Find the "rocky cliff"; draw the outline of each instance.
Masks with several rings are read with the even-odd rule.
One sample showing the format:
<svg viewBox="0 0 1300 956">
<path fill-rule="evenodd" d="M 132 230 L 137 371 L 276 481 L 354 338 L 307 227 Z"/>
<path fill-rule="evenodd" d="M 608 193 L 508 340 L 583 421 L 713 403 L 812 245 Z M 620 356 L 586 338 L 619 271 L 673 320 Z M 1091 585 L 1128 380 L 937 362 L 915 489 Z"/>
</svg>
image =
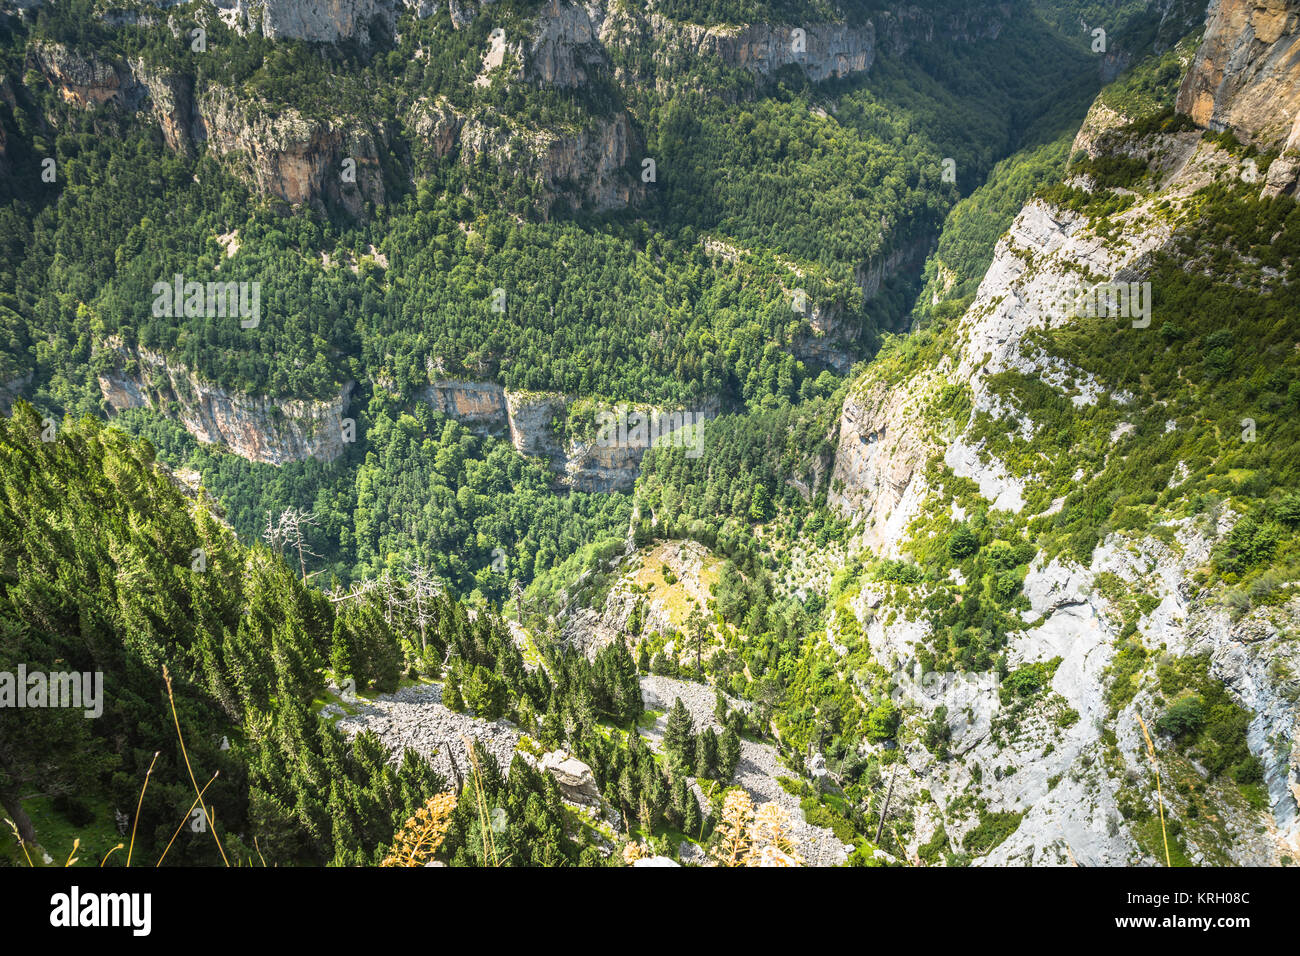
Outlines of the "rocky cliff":
<svg viewBox="0 0 1300 956">
<path fill-rule="evenodd" d="M 759 75 L 770 75 L 787 66 L 796 66 L 815 81 L 845 77 L 869 71 L 876 54 L 875 28 L 869 21 L 859 26 L 833 23 L 811 23 L 804 26 L 768 24 L 731 25 L 709 27 L 669 20 L 652 13 L 644 22 L 650 33 L 658 42 L 660 62 L 671 70 L 687 59 L 715 60 L 726 66 L 746 70 Z M 627 36 L 626 27 L 622 27 L 617 35 Z"/>
<path fill-rule="evenodd" d="M 497 384 L 456 380 L 437 380 L 422 390 L 419 396 L 440 412 L 481 433 L 498 435 L 511 431 L 509 413 L 504 389 Z"/>
<path fill-rule="evenodd" d="M 334 42 L 351 39 L 367 40 L 371 23 L 378 18 L 383 27 L 391 31 L 395 12 L 404 5 L 428 12 L 428 6 L 410 2 L 403 3 L 397 0 L 248 0 L 210 0 L 227 23 L 243 31 L 259 27 L 267 37 L 324 42 Z"/>
<path fill-rule="evenodd" d="M 508 118 L 484 112 L 467 119 L 459 135 L 460 162 L 471 166 L 481 155 L 540 182 L 552 201 L 561 200 L 570 206 L 600 212 L 627 207 L 644 197 L 644 186 L 629 170 L 630 163 L 642 154 L 629 114 L 620 111 L 609 116 L 590 117 L 576 126 L 559 130 L 524 127 Z"/>
<path fill-rule="evenodd" d="M 640 465 L 648 446 L 638 442 L 601 442 L 597 434 L 565 437 L 572 424 L 574 400 L 571 396 L 508 390 L 494 383 L 439 379 L 420 391 L 420 398 L 442 413 L 484 435 L 507 436 L 521 455 L 543 459 L 556 474 L 557 485 L 580 491 L 602 493 L 631 491 L 640 473 Z M 709 401 L 691 414 L 706 418 L 717 415 L 717 401 Z M 615 407 L 592 405 L 593 414 L 613 413 Z M 642 413 L 658 417 L 664 410 L 646 407 Z"/>
<path fill-rule="evenodd" d="M 1201 126 L 1216 131 L 1231 130 L 1240 139 L 1266 149 L 1300 148 L 1300 3 L 1295 0 L 1213 0 L 1204 40 L 1178 94 L 1178 109 Z"/>
<path fill-rule="evenodd" d="M 308 119 L 294 109 L 270 110 L 263 104 L 239 97 L 224 89 L 215 87 L 204 90 L 198 98 L 195 131 L 197 139 L 206 139 L 211 149 L 238 168 L 260 191 L 294 204 L 318 204 L 327 199 L 341 205 L 354 216 L 360 214 L 367 203 L 381 205 L 385 197 L 377 143 L 385 136 L 382 128 L 371 130 L 347 120 Z"/>
<path fill-rule="evenodd" d="M 65 101 L 80 107 L 98 106 L 112 101 L 124 106 L 136 98 L 128 77 L 110 62 L 96 55 L 76 51 L 59 44 L 37 43 L 31 49 L 31 57 L 36 67 L 57 90 Z"/>
<path fill-rule="evenodd" d="M 123 64 L 56 44 L 39 44 L 32 52 L 34 63 L 66 101 L 84 107 L 112 104 L 125 111 L 140 111 L 159 124 L 170 147 L 190 155 L 206 145 L 262 193 L 295 204 L 342 208 L 356 218 L 386 201 L 382 158 L 391 152 L 431 162 L 455 155 L 468 166 L 483 156 L 543 186 L 542 214 L 554 204 L 601 213 L 640 203 L 647 193 L 636 169 L 645 152 L 636 122 L 618 103 L 582 113 L 568 123 L 543 127 L 496 109 L 451 104 L 445 97 L 416 99 L 402 107 L 404 134 L 343 109 L 325 119 L 262 102 L 256 94 L 206 83 L 140 59 Z M 999 34 L 1002 14 L 992 5 L 970 13 L 935 15 L 919 7 L 904 7 L 864 23 L 752 24 L 703 26 L 600 0 L 578 3 L 551 0 L 526 16 L 467 1 L 448 5 L 456 30 L 482 16 L 496 24 L 482 53 L 481 86 L 496 81 L 575 90 L 596 87 L 603 77 L 627 88 L 671 84 L 718 65 L 765 77 L 792 66 L 817 82 L 869 72 L 883 33 L 890 51 L 898 54 L 913 44 L 941 38 L 966 43 Z M 372 28 L 392 32 L 404 7 L 426 17 L 434 5 L 393 0 L 334 0 L 320 5 L 294 0 L 214 0 L 218 14 L 241 31 L 259 29 L 272 38 L 367 44 Z M 866 269 L 864 284 L 879 283 L 880 276 Z"/>
<path fill-rule="evenodd" d="M 1244 142 L 1283 153 L 1271 166 L 1264 188 L 1265 195 L 1294 194 L 1300 184 L 1300 3 L 1295 0 L 1215 0 L 1211 7 L 1205 38 L 1177 96 L 1179 109 L 1203 127 L 1216 131 L 1230 131 Z"/>
<path fill-rule="evenodd" d="M 1023 582 L 1026 628 L 1009 636 L 1007 669 L 1052 664 L 1047 693 L 1013 723 L 1006 718 L 995 674 L 907 676 L 931 627 L 885 590 L 866 583 L 851 604 L 876 660 L 901 670 L 896 694 L 919 738 L 939 705 L 949 708 L 953 761 L 940 761 L 916 740 L 901 745 L 910 773 L 898 786 L 915 808 L 912 852 L 940 833 L 955 847 L 978 822 L 959 808 L 968 795 L 1014 826 L 1007 839 L 977 862 L 986 864 L 1115 865 L 1157 862 L 1157 846 L 1132 823 L 1135 801 L 1155 813 L 1146 745 L 1137 716 L 1161 712 L 1153 679 L 1112 714 L 1106 693 L 1125 622 L 1135 623 L 1141 643 L 1170 659 L 1205 655 L 1210 672 L 1250 716 L 1246 742 L 1263 767 L 1267 806 L 1251 805 L 1231 781 L 1206 782 L 1216 816 L 1206 821 L 1186 793 L 1164 793 L 1164 811 L 1178 817 L 1189 861 L 1207 864 L 1275 864 L 1300 852 L 1297 698 L 1295 631 L 1300 622 L 1300 602 L 1293 600 L 1233 617 L 1215 591 L 1196 577 L 1237 519 L 1228 512 L 1165 520 L 1152 532 L 1110 533 L 1083 559 L 1035 560 Z M 1246 159 L 1203 139 L 1199 131 L 1153 134 L 1136 142 L 1113 135 L 1128 119 L 1098 105 L 1074 145 L 1097 157 L 1111 153 L 1148 162 L 1154 184 L 1100 220 L 1034 199 L 1002 239 L 972 305 L 925 360 L 882 361 L 866 373 L 844 402 L 830 503 L 857 524 L 857 542 L 873 555 L 898 556 L 933 514 L 966 515 L 948 489 L 964 480 L 1008 526 L 1061 509 L 1062 482 L 1048 477 L 1049 467 L 999 460 L 976 431 L 981 412 L 1029 438 L 1039 427 L 1027 412 L 1008 406 L 994 376 L 1011 371 L 1048 385 L 1082 409 L 1106 404 L 1121 411 L 1110 445 L 1124 437 L 1123 409 L 1134 399 L 1038 348 L 1035 330 L 1060 328 L 1074 320 L 1064 296 L 1082 282 L 1141 280 L 1150 256 L 1194 224 L 1195 192 L 1210 183 L 1246 179 Z M 1292 122 L 1296 89 L 1274 96 L 1287 60 L 1275 54 L 1294 18 L 1278 4 L 1222 5 L 1212 11 L 1210 33 L 1179 97 L 1199 122 L 1277 144 Z M 1093 476 L 1081 466 L 1069 485 L 1085 484 Z"/>
<path fill-rule="evenodd" d="M 343 115 L 332 119 L 313 119 L 292 108 L 275 108 L 253 97 L 213 84 L 196 90 L 192 77 L 148 64 L 140 57 L 124 65 L 57 44 L 44 43 L 33 46 L 32 61 L 64 101 L 85 109 L 108 104 L 127 112 L 141 112 L 158 124 L 169 147 L 191 156 L 204 144 L 264 194 L 292 203 L 322 208 L 329 202 L 359 217 L 369 204 L 379 206 L 386 200 L 379 148 L 387 142 L 389 131 Z M 434 106 L 416 114 L 416 124 L 437 142 L 446 138 L 439 124 L 448 122 L 447 114 Z"/>
<path fill-rule="evenodd" d="M 221 445 L 250 461 L 279 465 L 312 457 L 329 462 L 341 455 L 350 434 L 344 419 L 354 387 L 351 382 L 332 401 L 282 400 L 228 391 L 204 380 L 160 355 L 144 349 L 130 349 L 108 345 L 115 365 L 97 377 L 105 405 L 114 412 L 129 408 L 147 407 L 167 412 L 201 442 Z"/>
</svg>

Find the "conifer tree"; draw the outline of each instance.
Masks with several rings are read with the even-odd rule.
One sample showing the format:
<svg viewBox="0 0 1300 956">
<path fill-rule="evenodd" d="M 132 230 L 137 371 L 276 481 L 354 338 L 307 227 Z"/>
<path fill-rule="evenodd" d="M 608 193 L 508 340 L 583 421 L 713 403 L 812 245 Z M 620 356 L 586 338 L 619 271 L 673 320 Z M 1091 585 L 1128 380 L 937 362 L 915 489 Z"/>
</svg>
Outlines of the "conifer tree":
<svg viewBox="0 0 1300 956">
<path fill-rule="evenodd" d="M 683 832 L 695 839 L 701 838 L 702 820 L 698 802 L 693 791 L 688 793 L 688 797 L 682 827 Z"/>
<path fill-rule="evenodd" d="M 679 696 L 669 713 L 664 736 L 664 748 L 675 765 L 688 771 L 693 767 L 695 754 L 692 717 Z"/>
<path fill-rule="evenodd" d="M 457 712 L 462 712 L 466 709 L 460 686 L 460 669 L 457 662 L 453 664 L 448 674 L 444 687 L 443 702 L 448 709 Z"/>
<path fill-rule="evenodd" d="M 718 776 L 719 752 L 718 738 L 711 727 L 707 727 L 696 737 L 696 748 L 695 775 L 712 779 Z"/>
<path fill-rule="evenodd" d="M 718 749 L 718 779 L 724 782 L 730 781 L 734 775 L 741 756 L 741 740 L 734 727 L 729 726 L 724 731 L 720 739 Z"/>
</svg>

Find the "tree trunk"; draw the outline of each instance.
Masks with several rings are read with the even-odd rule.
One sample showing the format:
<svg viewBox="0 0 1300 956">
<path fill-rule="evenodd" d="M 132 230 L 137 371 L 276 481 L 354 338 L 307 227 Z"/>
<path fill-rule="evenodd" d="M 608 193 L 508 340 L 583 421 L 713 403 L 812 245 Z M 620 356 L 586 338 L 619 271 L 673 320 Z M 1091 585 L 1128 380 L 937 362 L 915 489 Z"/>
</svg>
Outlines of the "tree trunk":
<svg viewBox="0 0 1300 956">
<path fill-rule="evenodd" d="M 0 793 L 0 805 L 17 826 L 20 837 L 29 848 L 34 848 L 38 842 L 34 827 L 30 819 L 23 809 L 21 801 L 14 795 L 7 793 Z"/>
</svg>

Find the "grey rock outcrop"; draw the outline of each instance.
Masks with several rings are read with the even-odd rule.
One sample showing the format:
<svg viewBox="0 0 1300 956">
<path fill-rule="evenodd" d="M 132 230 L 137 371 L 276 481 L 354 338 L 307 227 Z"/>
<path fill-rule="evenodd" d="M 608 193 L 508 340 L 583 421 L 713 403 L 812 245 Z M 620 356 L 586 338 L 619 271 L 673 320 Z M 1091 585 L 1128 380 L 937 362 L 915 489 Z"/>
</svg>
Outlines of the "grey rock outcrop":
<svg viewBox="0 0 1300 956">
<path fill-rule="evenodd" d="M 459 380 L 438 380 L 420 390 L 420 397 L 442 413 L 481 433 L 497 435 L 510 430 L 508 406 L 504 389 L 497 384 Z"/>
<path fill-rule="evenodd" d="M 347 383 L 335 400 L 276 399 L 229 391 L 149 350 L 114 348 L 116 364 L 97 378 L 105 404 L 113 411 L 141 407 L 160 409 L 174 408 L 175 419 L 200 442 L 222 445 L 248 460 L 275 465 L 311 458 L 330 462 L 343 453 L 345 442 L 344 419 L 355 383 Z"/>
<path fill-rule="evenodd" d="M 368 203 L 382 206 L 385 196 L 378 146 L 386 134 L 381 128 L 371 129 L 347 120 L 309 119 L 295 109 L 273 110 L 219 87 L 209 87 L 198 95 L 195 135 L 237 169 L 262 192 L 293 204 L 309 204 L 320 208 L 329 199 L 359 217 Z"/>
<path fill-rule="evenodd" d="M 591 806 L 599 806 L 601 802 L 601 795 L 591 767 L 574 757 L 564 750 L 545 753 L 538 764 L 540 769 L 551 774 L 555 779 L 565 799 L 575 803 Z"/>
<path fill-rule="evenodd" d="M 1203 41 L 1178 93 L 1177 108 L 1201 126 L 1215 131 L 1232 130 L 1239 138 L 1268 150 L 1300 146 L 1300 4 L 1294 0 L 1213 0 Z"/>
<path fill-rule="evenodd" d="M 641 149 L 629 115 L 622 111 L 606 116 L 589 117 L 579 128 L 562 131 L 524 127 L 507 118 L 489 113 L 478 113 L 465 121 L 458 139 L 460 162 L 470 166 L 482 155 L 541 183 L 551 203 L 561 200 L 570 206 L 600 212 L 632 206 L 644 196 L 644 184 L 627 169 L 633 158 L 640 159 Z"/>
</svg>

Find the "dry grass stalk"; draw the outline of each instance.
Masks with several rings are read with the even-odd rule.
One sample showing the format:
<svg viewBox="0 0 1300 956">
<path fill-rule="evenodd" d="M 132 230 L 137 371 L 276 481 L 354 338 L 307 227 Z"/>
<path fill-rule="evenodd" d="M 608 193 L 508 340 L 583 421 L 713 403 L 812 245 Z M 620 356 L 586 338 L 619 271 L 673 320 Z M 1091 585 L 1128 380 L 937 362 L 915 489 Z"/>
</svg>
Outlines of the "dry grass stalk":
<svg viewBox="0 0 1300 956">
<path fill-rule="evenodd" d="M 160 752 L 155 752 L 149 768 L 146 775 L 138 800 L 137 809 L 132 828 L 132 832 L 126 866 L 130 868 L 136 832 L 138 825 L 144 795 L 149 783 L 150 778 Z"/>
<path fill-rule="evenodd" d="M 751 796 L 741 788 L 728 793 L 724 801 L 722 819 L 717 828 L 720 839 L 713 852 L 714 859 L 721 865 L 730 867 L 785 866 L 802 866 L 804 862 L 795 851 L 791 834 L 790 820 L 785 810 L 776 803 L 767 802 L 755 812 Z"/>
<path fill-rule="evenodd" d="M 424 865 L 432 860 L 444 840 L 451 825 L 451 816 L 457 804 L 456 794 L 447 790 L 432 797 L 406 821 L 395 836 L 393 847 L 379 865 L 386 867 L 412 867 Z"/>
<path fill-rule="evenodd" d="M 474 743 L 469 737 L 463 735 L 462 740 L 466 745 L 473 772 L 473 781 L 483 846 L 484 862 L 491 867 L 499 866 L 496 854 L 495 844 L 490 817 L 481 780 L 481 773 L 478 756 Z"/>
<path fill-rule="evenodd" d="M 174 842 L 186 823 L 190 820 L 195 808 L 199 803 L 202 797 L 202 793 L 206 791 L 219 775 L 219 770 L 208 782 L 193 802 L 182 819 L 159 860 L 155 865 L 160 866 Z"/>
<path fill-rule="evenodd" d="M 202 806 L 205 820 L 209 821 L 209 826 L 226 867 L 230 865 L 223 848 L 216 828 L 214 815 L 203 801 L 202 796 L 203 791 L 199 788 L 192 769 L 184 742 L 175 705 L 171 680 L 168 669 L 164 664 L 163 673 L 172 713 L 185 764 L 193 787 L 198 795 L 198 803 Z"/>
<path fill-rule="evenodd" d="M 26 849 L 26 844 L 13 820 L 6 818 L 5 821 L 12 831 L 19 846 L 21 848 L 28 863 L 29 867 L 34 867 L 31 858 Z"/>
<path fill-rule="evenodd" d="M 1169 849 L 1167 831 L 1163 810 L 1163 800 L 1161 782 L 1154 745 L 1145 723 L 1139 713 L 1137 719 L 1141 727 L 1146 743 L 1156 780 L 1157 786 L 1159 813 L 1167 866 L 1172 866 Z"/>
</svg>

